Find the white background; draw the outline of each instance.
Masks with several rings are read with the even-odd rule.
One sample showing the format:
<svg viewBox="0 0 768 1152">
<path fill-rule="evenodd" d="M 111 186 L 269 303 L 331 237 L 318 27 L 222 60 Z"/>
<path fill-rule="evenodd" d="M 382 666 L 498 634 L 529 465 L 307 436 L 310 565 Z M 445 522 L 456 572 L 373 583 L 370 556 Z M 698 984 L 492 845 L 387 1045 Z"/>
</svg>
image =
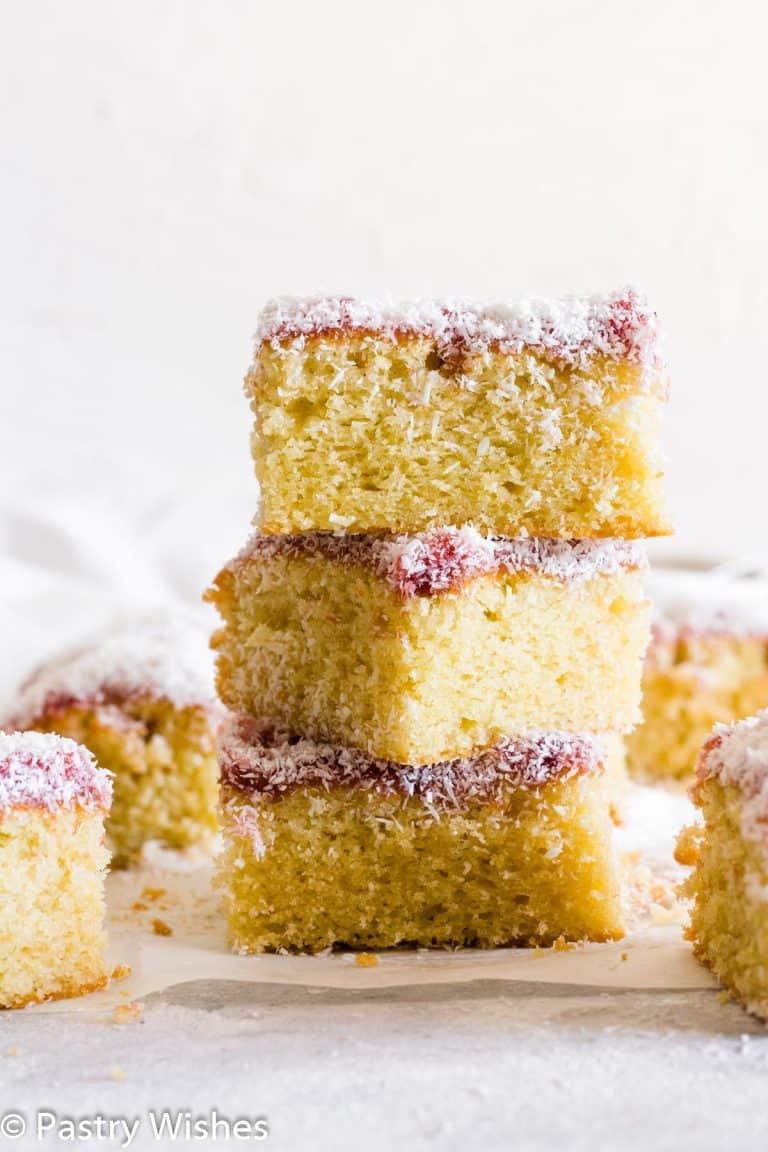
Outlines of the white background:
<svg viewBox="0 0 768 1152">
<path fill-rule="evenodd" d="M 41 562 L 91 570 L 131 588 L 156 579 L 143 555 L 161 556 L 162 580 L 191 598 L 243 538 L 256 501 L 247 441 L 250 416 L 240 388 L 258 308 L 269 295 L 285 292 L 506 295 L 603 289 L 635 281 L 656 304 L 668 333 L 674 392 L 667 427 L 671 497 L 678 530 L 675 551 L 713 554 L 762 548 L 768 379 L 765 370 L 768 155 L 766 148 L 765 20 L 759 3 L 493 0 L 273 1 L 74 0 L 0 3 L 0 375 L 2 431 L 0 482 L 5 549 L 26 572 Z"/>
</svg>

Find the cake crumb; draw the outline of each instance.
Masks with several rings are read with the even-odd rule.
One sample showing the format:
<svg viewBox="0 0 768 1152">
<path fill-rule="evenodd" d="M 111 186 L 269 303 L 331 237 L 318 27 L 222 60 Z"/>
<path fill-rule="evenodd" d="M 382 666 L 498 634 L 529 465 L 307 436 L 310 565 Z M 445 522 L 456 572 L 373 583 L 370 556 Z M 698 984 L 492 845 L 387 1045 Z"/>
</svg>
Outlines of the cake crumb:
<svg viewBox="0 0 768 1152">
<path fill-rule="evenodd" d="M 155 935 L 168 937 L 173 935 L 173 929 L 163 920 L 159 918 L 155 918 L 152 922 L 152 929 Z"/>
<path fill-rule="evenodd" d="M 625 962 L 629 960 L 629 952 L 625 951 L 621 953 L 620 957 L 621 961 Z"/>
<path fill-rule="evenodd" d="M 109 1078 L 115 1081 L 122 1081 L 126 1079 L 125 1069 L 120 1065 L 112 1065 L 109 1070 Z"/>
<path fill-rule="evenodd" d="M 732 1000 L 732 996 L 731 992 L 727 989 L 721 989 L 717 994 L 717 999 L 719 1003 L 723 1004 L 727 1004 Z"/>
<path fill-rule="evenodd" d="M 356 954 L 355 962 L 358 966 L 365 967 L 375 967 L 379 965 L 379 957 L 373 954 L 366 952 L 361 952 Z"/>
<path fill-rule="evenodd" d="M 144 1005 L 136 1002 L 117 1004 L 113 1012 L 113 1019 L 116 1024 L 120 1025 L 132 1023 L 139 1020 L 144 1010 Z"/>
<path fill-rule="evenodd" d="M 638 853 L 630 853 L 623 857 L 622 862 L 629 907 L 633 921 L 664 925 L 683 923 L 687 914 L 685 905 L 680 898 L 679 886 L 679 876 L 662 875 L 655 872 L 645 863 L 640 860 Z"/>
<path fill-rule="evenodd" d="M 701 826 L 695 825 L 683 829 L 679 835 L 674 850 L 674 857 L 677 863 L 683 866 L 692 867 L 697 863 L 699 855 L 703 830 Z"/>
<path fill-rule="evenodd" d="M 136 900 L 132 906 L 132 910 L 139 912 L 148 910 L 148 906 L 146 903 Z"/>
<path fill-rule="evenodd" d="M 120 980 L 126 978 L 132 974 L 132 970 L 131 966 L 125 964 L 119 963 L 113 969 L 111 973 L 111 980 Z"/>
<path fill-rule="evenodd" d="M 141 893 L 141 899 L 151 902 L 155 902 L 166 895 L 167 893 L 166 889 L 161 887 L 154 887 L 146 886 Z"/>
<path fill-rule="evenodd" d="M 675 894 L 676 885 L 667 881 L 657 879 L 651 886 L 650 891 L 650 895 L 652 902 L 667 910 L 673 907 L 676 899 Z"/>
<path fill-rule="evenodd" d="M 553 943 L 553 950 L 557 952 L 569 952 L 575 950 L 575 944 L 566 940 L 564 936 L 560 935 Z"/>
<path fill-rule="evenodd" d="M 5 1050 L 5 1055 L 9 1057 L 16 1057 L 19 1053 L 19 1049 L 16 1047 L 10 1047 Z"/>
</svg>

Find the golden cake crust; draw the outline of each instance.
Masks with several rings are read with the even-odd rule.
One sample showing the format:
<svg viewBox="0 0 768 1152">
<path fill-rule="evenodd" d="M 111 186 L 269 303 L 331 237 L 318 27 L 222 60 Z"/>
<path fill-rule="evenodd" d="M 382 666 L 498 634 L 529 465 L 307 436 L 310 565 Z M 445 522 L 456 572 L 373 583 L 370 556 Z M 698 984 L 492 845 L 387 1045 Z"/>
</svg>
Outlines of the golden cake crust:
<svg viewBox="0 0 768 1152">
<path fill-rule="evenodd" d="M 105 968 L 104 974 L 85 980 L 79 980 L 75 978 L 70 978 L 63 980 L 57 989 L 49 992 L 37 991 L 25 995 L 8 997 L 1 1007 L 9 1009 L 19 1009 L 38 1004 L 46 1003 L 83 996 L 103 989 L 109 982 L 109 975 Z"/>
</svg>

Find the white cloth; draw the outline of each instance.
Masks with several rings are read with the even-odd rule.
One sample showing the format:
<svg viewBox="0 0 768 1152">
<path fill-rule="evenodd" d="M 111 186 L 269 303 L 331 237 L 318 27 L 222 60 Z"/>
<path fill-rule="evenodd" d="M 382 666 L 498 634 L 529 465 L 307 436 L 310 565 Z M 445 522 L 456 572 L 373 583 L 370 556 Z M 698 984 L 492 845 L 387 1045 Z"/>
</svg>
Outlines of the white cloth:
<svg viewBox="0 0 768 1152">
<path fill-rule="evenodd" d="M 0 717 L 17 685 L 32 668 L 58 649 L 96 632 L 115 617 L 146 610 L 182 606 L 206 613 L 200 597 L 218 569 L 245 542 L 253 509 L 246 498 L 223 500 L 205 496 L 193 506 L 165 501 L 132 519 L 122 518 L 98 498 L 77 499 L 67 495 L 49 494 L 0 504 Z"/>
</svg>

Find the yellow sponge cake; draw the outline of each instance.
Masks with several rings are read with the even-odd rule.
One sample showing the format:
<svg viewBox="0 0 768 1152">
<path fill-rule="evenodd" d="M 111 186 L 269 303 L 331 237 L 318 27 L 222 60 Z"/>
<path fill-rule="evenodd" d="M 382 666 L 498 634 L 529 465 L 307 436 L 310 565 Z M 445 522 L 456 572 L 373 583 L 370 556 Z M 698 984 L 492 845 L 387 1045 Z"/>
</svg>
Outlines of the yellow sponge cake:
<svg viewBox="0 0 768 1152">
<path fill-rule="evenodd" d="M 8 726 L 58 733 L 86 745 L 102 766 L 114 772 L 114 799 L 107 829 L 115 866 L 125 866 L 138 858 L 145 843 L 154 840 L 171 849 L 210 848 L 217 828 L 216 813 L 217 777 L 215 739 L 224 712 L 215 698 L 212 665 L 206 633 L 182 617 L 145 617 L 121 624 L 79 647 L 59 654 L 36 671 L 21 688 Z"/>
<path fill-rule="evenodd" d="M 659 572 L 654 573 L 650 588 L 655 613 L 650 644 L 643 673 L 642 722 L 626 739 L 629 772 L 637 779 L 648 781 L 691 780 L 699 752 L 716 722 L 728 724 L 747 717 L 768 706 L 768 589 L 762 581 L 730 578 L 712 573 Z"/>
<path fill-rule="evenodd" d="M 728 728 L 720 724 L 700 754 L 692 796 L 703 813 L 704 825 L 686 830 L 679 839 L 677 855 L 681 863 L 695 863 L 686 891 L 693 901 L 689 931 L 696 955 L 750 1011 L 768 1020 L 768 710 Z"/>
<path fill-rule="evenodd" d="M 225 730 L 220 749 L 222 818 L 225 849 L 218 862 L 232 946 L 240 952 L 317 951 L 339 944 L 360 948 L 383 948 L 402 944 L 440 946 L 551 943 L 559 938 L 605 940 L 624 934 L 619 886 L 611 839 L 610 792 L 604 777 L 604 751 L 599 740 L 557 732 L 529 733 L 505 741 L 475 757 L 428 765 L 398 765 L 341 747 L 298 739 L 240 716 Z"/>
<path fill-rule="evenodd" d="M 668 389 L 654 312 L 632 289 L 605 296 L 507 302 L 421 301 L 394 306 L 340 297 L 275 300 L 260 315 L 254 360 L 245 383 L 256 420 L 252 448 L 262 495 L 260 530 L 265 534 L 296 534 L 323 529 L 361 534 L 414 533 L 445 524 L 472 524 L 483 532 L 563 538 L 653 536 L 670 531 L 662 496 L 659 418 Z"/>
<path fill-rule="evenodd" d="M 618 541 L 560 541 L 487 537 L 468 528 L 437 530 L 411 537 L 337 537 L 327 533 L 293 537 L 256 537 L 218 577 L 209 595 L 223 617 L 224 627 L 213 637 L 218 653 L 218 685 L 221 698 L 231 710 L 265 718 L 298 735 L 360 749 L 370 755 L 403 763 L 428 763 L 466 755 L 530 728 L 556 728 L 576 732 L 624 732 L 638 720 L 642 661 L 648 637 L 648 609 L 642 586 L 644 551 L 639 543 Z"/>
<path fill-rule="evenodd" d="M 16 1007 L 52 998 L 76 996 L 106 984 L 104 916 L 104 874 L 109 857 L 104 841 L 104 818 L 110 806 L 111 782 L 109 773 L 99 768 L 87 750 L 67 739 L 36 733 L 0 733 L 0 1007 Z"/>
</svg>

